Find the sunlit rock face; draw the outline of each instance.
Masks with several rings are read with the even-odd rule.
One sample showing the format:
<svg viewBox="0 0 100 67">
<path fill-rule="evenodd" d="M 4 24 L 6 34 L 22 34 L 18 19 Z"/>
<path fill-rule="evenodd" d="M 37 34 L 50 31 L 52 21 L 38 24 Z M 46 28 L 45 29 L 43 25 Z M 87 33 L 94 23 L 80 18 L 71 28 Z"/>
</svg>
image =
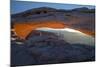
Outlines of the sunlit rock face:
<svg viewBox="0 0 100 67">
<path fill-rule="evenodd" d="M 61 36 L 59 37 L 65 40 L 65 41 L 70 43 L 73 44 L 82 44 L 89 45 L 93 46 L 95 42 L 94 43 L 95 39 L 91 36 L 76 30 L 68 28 L 60 29 L 47 28 L 43 27 L 45 28 L 37 28 L 37 30 L 39 30 L 49 32 L 55 33 L 56 35 Z"/>
</svg>

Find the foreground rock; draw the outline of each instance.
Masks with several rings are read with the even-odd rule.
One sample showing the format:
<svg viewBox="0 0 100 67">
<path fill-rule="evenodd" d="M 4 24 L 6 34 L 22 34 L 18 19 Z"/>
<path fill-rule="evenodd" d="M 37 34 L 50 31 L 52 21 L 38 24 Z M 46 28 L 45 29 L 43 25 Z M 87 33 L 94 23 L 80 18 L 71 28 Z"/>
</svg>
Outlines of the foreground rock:
<svg viewBox="0 0 100 67">
<path fill-rule="evenodd" d="M 63 63 L 68 62 L 66 63 L 73 62 L 94 61 L 95 59 L 95 47 L 93 46 L 78 44 L 72 44 L 68 43 L 61 39 L 57 36 L 51 33 L 43 32 L 40 31 L 34 34 L 33 32 L 29 37 L 28 37 L 24 44 L 20 45 L 19 45 L 14 42 L 12 43 L 11 50 L 11 62 L 12 66 L 21 65 L 31 65 L 44 64 L 59 63 Z M 38 33 L 42 33 L 40 34 L 38 36 Z"/>
</svg>

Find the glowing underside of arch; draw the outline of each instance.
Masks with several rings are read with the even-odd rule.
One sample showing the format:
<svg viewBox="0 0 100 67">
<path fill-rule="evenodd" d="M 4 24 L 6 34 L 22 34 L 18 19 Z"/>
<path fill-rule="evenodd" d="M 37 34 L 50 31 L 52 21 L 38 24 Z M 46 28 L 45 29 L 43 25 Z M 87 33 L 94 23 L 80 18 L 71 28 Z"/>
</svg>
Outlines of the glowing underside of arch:
<svg viewBox="0 0 100 67">
<path fill-rule="evenodd" d="M 42 22 L 38 23 L 40 22 L 36 23 L 38 22 L 34 23 L 36 22 L 32 23 L 34 22 L 30 23 L 18 23 L 14 24 L 14 30 L 17 36 L 22 39 L 26 39 L 26 38 L 31 32 L 32 31 L 37 29 L 41 29 L 46 28 L 46 30 L 50 30 L 48 29 L 55 30 L 59 30 L 71 32 L 74 32 L 83 34 L 83 33 L 77 30 L 72 29 L 68 26 L 64 26 L 66 25 L 62 23 L 64 22 L 60 22 L 51 21 L 47 22 Z"/>
</svg>

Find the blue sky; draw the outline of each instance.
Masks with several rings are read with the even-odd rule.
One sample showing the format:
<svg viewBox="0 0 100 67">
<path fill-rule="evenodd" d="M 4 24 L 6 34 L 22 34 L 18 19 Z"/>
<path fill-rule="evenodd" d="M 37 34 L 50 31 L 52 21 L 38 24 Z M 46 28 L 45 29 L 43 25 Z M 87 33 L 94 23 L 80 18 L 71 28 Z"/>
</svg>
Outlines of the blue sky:
<svg viewBox="0 0 100 67">
<path fill-rule="evenodd" d="M 37 2 L 32 2 L 18 1 L 11 1 L 11 14 L 22 12 L 29 9 L 41 7 L 49 7 L 59 9 L 66 9 L 67 10 L 77 8 L 84 7 L 91 8 L 89 9 L 95 8 L 95 6 L 89 5 L 81 5 L 69 4 L 65 4 L 51 3 Z"/>
</svg>

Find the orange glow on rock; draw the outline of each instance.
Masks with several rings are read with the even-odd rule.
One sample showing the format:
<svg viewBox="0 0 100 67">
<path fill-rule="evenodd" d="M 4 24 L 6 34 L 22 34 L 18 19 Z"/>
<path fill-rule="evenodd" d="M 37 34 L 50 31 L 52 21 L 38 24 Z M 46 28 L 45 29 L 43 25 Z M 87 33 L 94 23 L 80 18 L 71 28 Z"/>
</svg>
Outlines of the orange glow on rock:
<svg viewBox="0 0 100 67">
<path fill-rule="evenodd" d="M 65 26 L 63 23 L 63 22 L 50 21 L 48 22 L 34 22 L 20 23 L 16 23 L 14 24 L 14 28 L 16 33 L 19 38 L 24 39 L 29 35 L 30 32 L 31 34 L 31 31 L 36 29 L 37 28 L 45 27 L 54 28 L 59 28 L 57 29 L 62 28 L 66 27 Z"/>
<path fill-rule="evenodd" d="M 26 38 L 29 34 L 30 33 L 32 33 L 30 32 L 36 29 L 36 28 L 40 28 L 45 27 L 59 29 L 67 27 L 70 28 L 73 26 L 69 24 L 64 24 L 63 22 L 55 21 L 45 21 L 43 22 L 26 22 L 28 23 L 24 22 L 20 23 L 15 23 L 14 25 L 14 29 L 18 37 L 25 40 Z M 76 28 L 76 30 L 80 31 L 86 34 L 93 36 L 95 36 L 95 32 L 85 29 L 80 29 Z"/>
</svg>

